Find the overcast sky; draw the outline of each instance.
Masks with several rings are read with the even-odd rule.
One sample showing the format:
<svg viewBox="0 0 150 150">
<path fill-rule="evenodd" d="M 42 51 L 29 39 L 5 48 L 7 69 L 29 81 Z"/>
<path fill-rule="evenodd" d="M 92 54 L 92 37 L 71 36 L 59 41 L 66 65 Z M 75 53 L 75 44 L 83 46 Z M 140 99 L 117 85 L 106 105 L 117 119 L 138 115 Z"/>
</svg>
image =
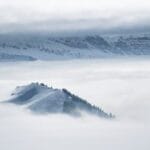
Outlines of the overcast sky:
<svg viewBox="0 0 150 150">
<path fill-rule="evenodd" d="M 0 0 L 0 31 L 3 32 L 19 30 L 53 30 L 76 29 L 82 29 L 86 30 L 90 29 L 109 30 L 121 29 L 148 30 L 150 23 L 150 0 Z"/>
</svg>

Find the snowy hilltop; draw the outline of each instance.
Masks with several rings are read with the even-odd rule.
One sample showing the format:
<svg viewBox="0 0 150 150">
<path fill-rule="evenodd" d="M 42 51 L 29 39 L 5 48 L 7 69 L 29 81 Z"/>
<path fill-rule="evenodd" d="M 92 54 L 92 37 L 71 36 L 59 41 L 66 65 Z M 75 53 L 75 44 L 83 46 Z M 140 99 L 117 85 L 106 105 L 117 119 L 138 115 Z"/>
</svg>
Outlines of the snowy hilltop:
<svg viewBox="0 0 150 150">
<path fill-rule="evenodd" d="M 86 113 L 92 115 L 105 118 L 113 118 L 112 113 L 108 114 L 98 107 L 92 105 L 86 101 L 79 97 L 74 95 L 67 90 L 65 89 L 56 89 L 47 86 L 42 83 L 41 84 L 37 83 L 32 83 L 30 84 L 25 86 L 21 86 L 17 87 L 13 93 L 11 94 L 12 96 L 10 100 L 6 101 L 6 103 L 12 103 L 18 105 L 23 106 L 33 112 L 37 114 L 43 114 L 56 113 L 67 114 L 73 116 L 80 116 L 83 114 L 81 113 Z"/>
<path fill-rule="evenodd" d="M 122 36 L 118 35 L 114 36 L 92 35 L 94 34 L 86 35 L 74 35 L 64 36 L 58 35 L 60 36 L 43 35 L 39 34 L 35 35 L 30 34 L 24 35 L 17 35 L 13 34 L 11 35 L 7 34 L 9 35 L 0 35 L 0 61 L 5 60 L 26 60 L 30 61 L 35 60 L 52 60 L 56 59 L 89 58 L 93 58 L 108 57 L 130 55 L 150 55 L 150 35 L 129 35 L 131 36 L 124 35 Z"/>
</svg>

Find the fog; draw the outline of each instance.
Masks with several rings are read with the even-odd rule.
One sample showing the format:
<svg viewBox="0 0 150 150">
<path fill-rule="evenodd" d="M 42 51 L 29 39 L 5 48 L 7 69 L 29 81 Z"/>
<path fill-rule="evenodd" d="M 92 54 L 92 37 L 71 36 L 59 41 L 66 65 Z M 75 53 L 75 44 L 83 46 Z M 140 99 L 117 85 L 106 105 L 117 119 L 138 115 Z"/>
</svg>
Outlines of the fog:
<svg viewBox="0 0 150 150">
<path fill-rule="evenodd" d="M 150 96 L 149 92 L 150 86 L 150 60 L 147 58 L 119 59 L 84 60 L 76 60 L 43 62 L 41 61 L 32 62 L 0 63 L 0 101 L 6 100 L 10 97 L 10 93 L 14 90 L 16 86 L 27 84 L 31 82 L 43 82 L 48 85 L 58 88 L 66 88 L 73 93 L 78 95 L 81 97 L 86 99 L 91 103 L 101 107 L 107 112 L 111 112 L 117 116 L 114 120 L 108 120 L 91 117 L 86 115 L 80 118 L 72 118 L 66 115 L 35 115 L 21 107 L 9 104 L 0 104 L 0 149 L 5 150 L 35 150 L 33 149 L 40 150 L 42 149 L 47 150 L 51 149 L 56 150 L 62 149 L 67 150 L 85 149 L 90 150 L 92 149 L 97 150 L 101 149 L 106 150 L 114 149 L 115 150 L 134 150 L 132 149 L 141 150 L 150 150 L 150 145 L 149 141 L 150 135 Z"/>
<path fill-rule="evenodd" d="M 125 30 L 129 29 L 134 31 L 137 30 L 145 30 L 145 32 L 149 32 L 150 18 L 150 4 L 149 0 L 91 0 L 47 0 L 5 0 L 0 0 L 0 8 L 1 12 L 0 16 L 1 20 L 0 25 L 0 32 L 14 32 L 21 31 L 19 32 L 34 31 L 54 31 L 75 30 L 87 30 L 91 29 L 92 30 L 97 29 L 98 31 L 117 30 L 117 31 L 121 30 Z"/>
</svg>

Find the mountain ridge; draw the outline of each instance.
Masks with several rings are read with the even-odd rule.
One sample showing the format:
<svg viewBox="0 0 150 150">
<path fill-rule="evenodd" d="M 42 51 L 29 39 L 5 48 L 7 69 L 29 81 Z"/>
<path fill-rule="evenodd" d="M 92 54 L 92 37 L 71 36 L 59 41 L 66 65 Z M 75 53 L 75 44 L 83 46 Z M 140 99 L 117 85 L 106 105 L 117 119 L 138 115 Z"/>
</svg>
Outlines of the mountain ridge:
<svg viewBox="0 0 150 150">
<path fill-rule="evenodd" d="M 14 56 L 26 57 L 31 58 L 26 60 L 50 60 L 61 59 L 84 58 L 98 58 L 105 57 L 122 56 L 127 55 L 125 56 L 136 55 L 150 55 L 150 37 L 149 35 L 123 36 L 108 36 L 94 35 L 90 34 L 92 35 L 80 36 L 61 36 L 53 37 L 49 35 L 41 36 L 43 35 L 28 35 L 24 36 L 18 35 L 0 35 L 0 60 L 4 59 L 8 58 L 8 59 Z M 7 57 L 3 57 L 4 54 L 9 56 Z"/>
<path fill-rule="evenodd" d="M 73 94 L 66 89 L 55 89 L 51 87 L 49 87 L 42 83 L 30 83 L 32 84 L 17 87 L 13 93 L 11 95 L 12 97 L 8 100 L 4 102 L 7 103 L 11 103 L 16 105 L 23 106 L 27 109 L 34 113 L 39 114 L 55 114 L 60 113 L 69 115 L 74 116 L 82 116 L 82 112 L 99 117 L 106 118 L 112 118 L 114 117 L 111 113 L 109 114 L 103 111 L 103 110 L 96 106 L 91 104 L 85 100 Z"/>
</svg>

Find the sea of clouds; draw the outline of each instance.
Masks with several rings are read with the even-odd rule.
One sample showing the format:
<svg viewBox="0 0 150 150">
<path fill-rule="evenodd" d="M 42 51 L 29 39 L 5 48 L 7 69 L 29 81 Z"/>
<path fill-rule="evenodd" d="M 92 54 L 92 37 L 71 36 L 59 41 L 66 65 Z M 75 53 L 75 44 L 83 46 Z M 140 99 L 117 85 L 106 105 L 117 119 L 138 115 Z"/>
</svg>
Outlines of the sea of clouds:
<svg viewBox="0 0 150 150">
<path fill-rule="evenodd" d="M 83 60 L 53 61 L 17 62 L 12 63 L 8 62 L 0 63 L 0 101 L 6 100 L 10 97 L 10 93 L 19 85 L 24 85 L 33 82 L 42 82 L 48 85 L 57 88 L 66 88 L 75 94 L 87 100 L 91 103 L 101 107 L 107 112 L 111 112 L 117 116 L 114 120 L 106 120 L 84 115 L 82 118 L 72 118 L 68 116 L 58 115 L 52 115 L 40 116 L 31 114 L 30 112 L 21 107 L 9 104 L 0 104 L 0 150 L 42 150 L 40 149 L 48 150 L 50 149 L 55 150 L 71 150 L 81 149 L 92 150 L 90 149 L 99 150 L 99 149 L 106 150 L 114 149 L 115 150 L 150 150 L 150 145 L 149 141 L 150 135 L 150 91 L 149 93 L 150 85 L 150 60 L 147 58 L 134 58 L 130 59 L 126 58 L 122 59 Z"/>
</svg>

